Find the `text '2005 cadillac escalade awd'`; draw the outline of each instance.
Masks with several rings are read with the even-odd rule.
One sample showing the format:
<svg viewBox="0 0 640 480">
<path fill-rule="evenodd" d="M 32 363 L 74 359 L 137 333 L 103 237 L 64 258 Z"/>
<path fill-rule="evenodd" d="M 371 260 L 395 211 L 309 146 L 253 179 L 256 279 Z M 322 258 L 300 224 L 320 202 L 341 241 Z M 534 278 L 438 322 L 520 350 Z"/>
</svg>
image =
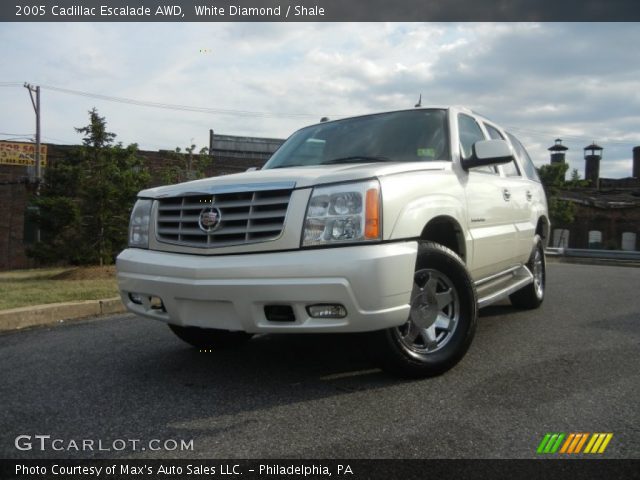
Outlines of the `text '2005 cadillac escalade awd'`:
<svg viewBox="0 0 640 480">
<path fill-rule="evenodd" d="M 258 333 L 370 332 L 367 342 L 383 367 L 402 376 L 429 376 L 444 372 L 464 357 L 474 335 L 479 308 L 507 297 L 519 308 L 537 308 L 545 294 L 545 244 L 550 229 L 545 195 L 530 157 L 519 140 L 484 117 L 464 108 L 416 108 L 323 122 L 296 131 L 260 170 L 142 190 L 131 214 L 128 248 L 117 257 L 118 282 L 123 302 L 131 312 L 166 322 L 177 336 L 198 348 L 222 348 L 238 345 Z"/>
</svg>

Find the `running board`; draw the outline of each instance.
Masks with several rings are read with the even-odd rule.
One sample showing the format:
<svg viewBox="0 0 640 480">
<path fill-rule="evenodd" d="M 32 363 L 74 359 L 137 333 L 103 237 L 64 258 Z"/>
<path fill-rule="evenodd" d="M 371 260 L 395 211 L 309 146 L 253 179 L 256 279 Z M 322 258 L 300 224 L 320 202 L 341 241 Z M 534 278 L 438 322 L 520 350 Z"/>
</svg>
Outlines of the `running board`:
<svg viewBox="0 0 640 480">
<path fill-rule="evenodd" d="M 507 297 L 518 290 L 532 283 L 533 281 L 533 275 L 526 266 L 520 266 L 506 271 L 493 277 L 476 282 L 476 287 L 478 295 L 478 307 L 481 308 L 496 302 Z"/>
</svg>

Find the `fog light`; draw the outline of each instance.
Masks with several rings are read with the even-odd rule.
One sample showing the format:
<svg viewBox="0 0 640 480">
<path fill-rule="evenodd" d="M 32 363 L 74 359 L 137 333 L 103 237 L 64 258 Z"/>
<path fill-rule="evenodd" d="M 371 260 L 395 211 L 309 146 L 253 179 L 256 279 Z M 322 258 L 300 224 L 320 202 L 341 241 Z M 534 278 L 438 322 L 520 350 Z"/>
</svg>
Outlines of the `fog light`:
<svg viewBox="0 0 640 480">
<path fill-rule="evenodd" d="M 154 310 L 161 310 L 166 312 L 164 305 L 160 297 L 154 296 L 150 296 L 149 299 L 150 304 L 150 308 Z"/>
<path fill-rule="evenodd" d="M 141 305 L 143 304 L 143 297 L 141 294 L 131 292 L 133 293 L 129 293 L 128 296 L 131 301 L 136 304 Z"/>
<path fill-rule="evenodd" d="M 317 305 L 312 305 L 307 307 L 307 311 L 309 315 L 313 318 L 343 318 L 347 316 L 347 312 L 345 307 L 339 304 L 319 304 Z"/>
</svg>

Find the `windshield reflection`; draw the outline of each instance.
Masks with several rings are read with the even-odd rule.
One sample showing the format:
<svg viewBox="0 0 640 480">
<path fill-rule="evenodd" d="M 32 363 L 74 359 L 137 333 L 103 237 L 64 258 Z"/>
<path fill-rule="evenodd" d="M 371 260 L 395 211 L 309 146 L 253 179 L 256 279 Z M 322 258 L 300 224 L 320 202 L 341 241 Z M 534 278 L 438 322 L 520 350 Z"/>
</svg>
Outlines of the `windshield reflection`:
<svg viewBox="0 0 640 480">
<path fill-rule="evenodd" d="M 450 160 L 447 121 L 447 111 L 442 109 L 416 109 L 357 117 L 314 125 L 297 131 L 285 142 L 265 165 L 262 169 L 349 163 L 394 162 L 405 162 Z"/>
</svg>

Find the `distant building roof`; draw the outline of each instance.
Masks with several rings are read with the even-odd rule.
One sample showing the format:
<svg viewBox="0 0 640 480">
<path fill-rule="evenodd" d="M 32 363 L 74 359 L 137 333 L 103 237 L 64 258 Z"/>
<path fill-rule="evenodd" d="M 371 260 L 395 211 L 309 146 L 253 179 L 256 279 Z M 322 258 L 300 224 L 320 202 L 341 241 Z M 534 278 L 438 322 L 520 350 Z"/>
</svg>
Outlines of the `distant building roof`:
<svg viewBox="0 0 640 480">
<path fill-rule="evenodd" d="M 213 148 L 214 152 L 218 151 L 233 152 L 257 153 L 266 154 L 272 154 L 284 143 L 283 139 L 266 138 L 256 137 L 248 137 L 214 134 L 213 143 Z"/>
<path fill-rule="evenodd" d="M 584 150 L 603 150 L 603 147 L 602 147 L 598 145 L 595 142 L 585 147 L 584 146 Z"/>
<path fill-rule="evenodd" d="M 568 147 L 562 145 L 562 139 L 559 138 L 555 140 L 555 144 L 547 149 L 550 151 L 555 152 L 560 152 L 568 150 Z"/>
<path fill-rule="evenodd" d="M 604 209 L 627 208 L 631 208 L 640 207 L 640 181 L 632 177 L 623 179 L 601 179 L 601 188 L 599 189 L 582 187 L 561 189 L 559 192 L 559 198 L 576 203 Z"/>
</svg>

